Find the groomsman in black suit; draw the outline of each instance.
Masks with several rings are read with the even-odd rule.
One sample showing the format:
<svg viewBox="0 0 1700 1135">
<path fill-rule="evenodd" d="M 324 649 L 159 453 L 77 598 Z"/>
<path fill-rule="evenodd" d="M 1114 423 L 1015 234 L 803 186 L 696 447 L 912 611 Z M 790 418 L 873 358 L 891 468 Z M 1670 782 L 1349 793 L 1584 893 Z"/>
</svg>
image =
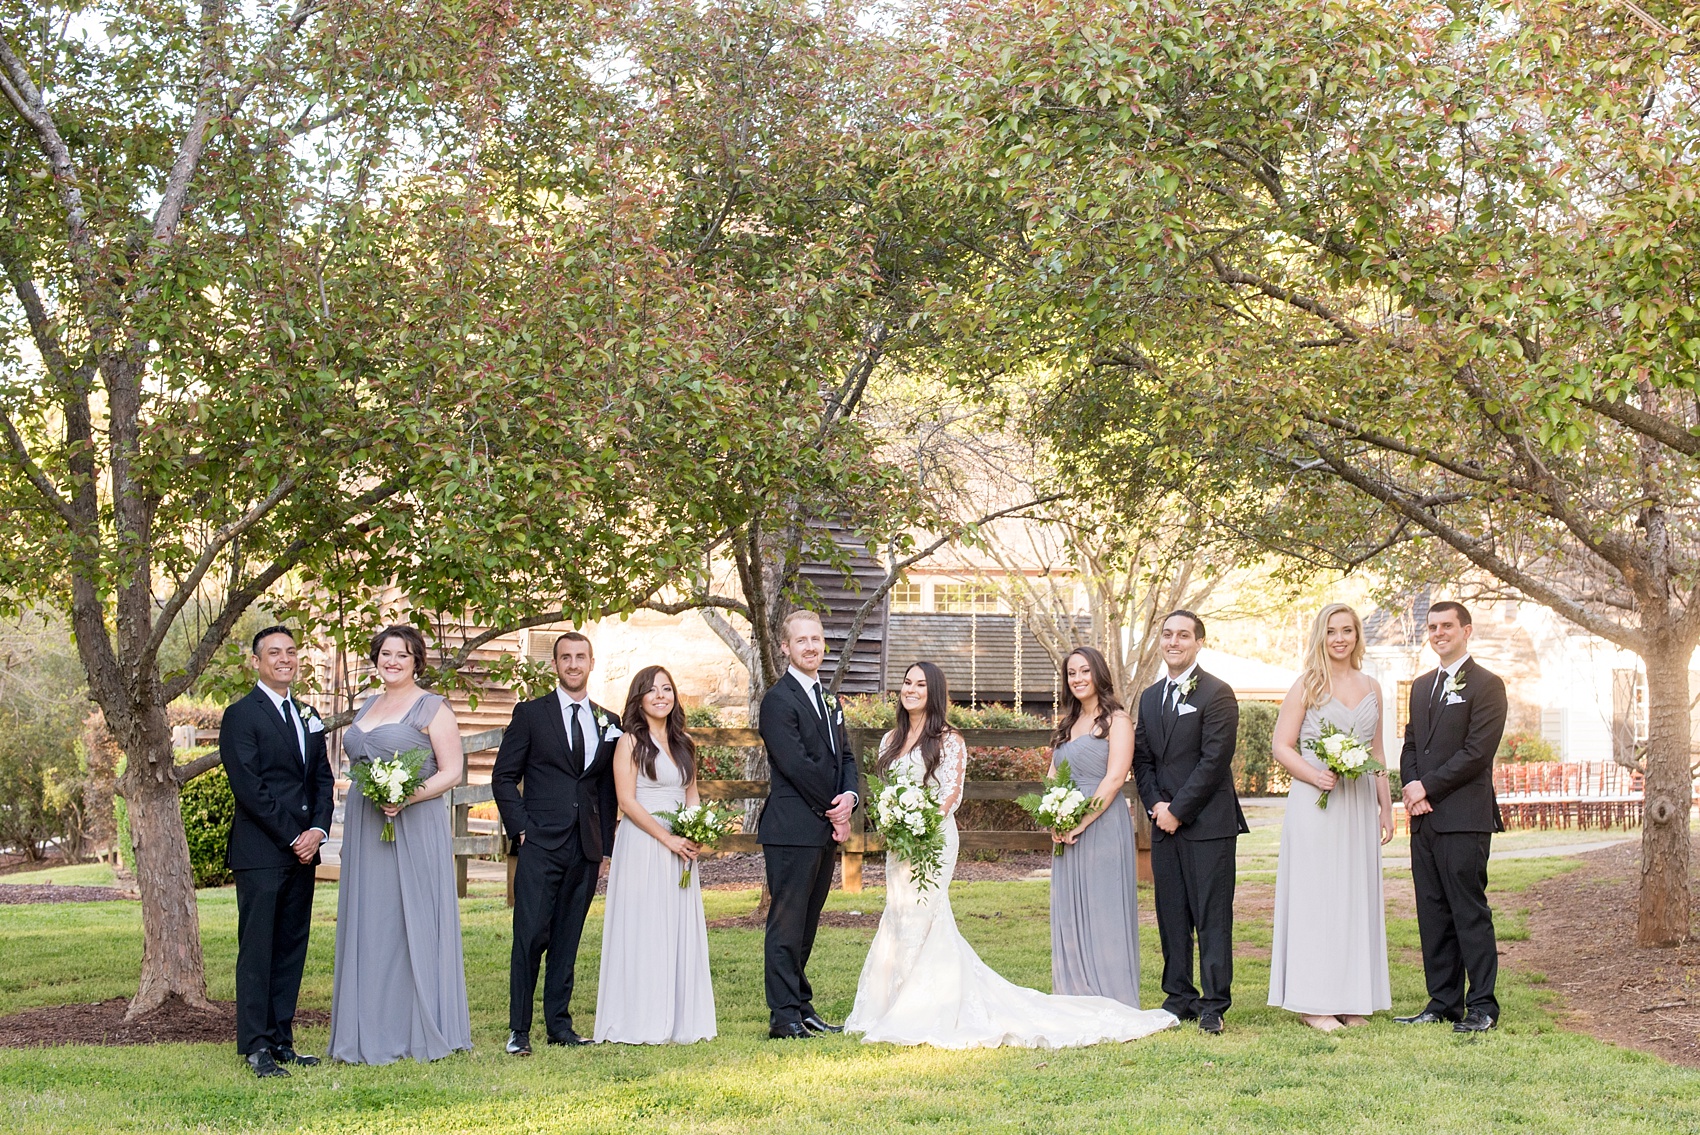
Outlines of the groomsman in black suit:
<svg viewBox="0 0 1700 1135">
<path fill-rule="evenodd" d="M 589 699 L 588 682 L 594 663 L 592 645 L 585 635 L 570 631 L 556 638 L 553 655 L 558 687 L 541 698 L 516 705 L 492 771 L 492 792 L 518 862 L 514 882 L 513 944 L 510 962 L 510 1032 L 505 1051 L 515 1055 L 531 1055 L 530 1033 L 539 968 L 547 954 L 543 999 L 546 1039 L 552 1045 L 590 1044 L 573 1029 L 570 1006 L 577 952 L 603 857 L 612 851 L 617 808 L 611 765 L 616 741 L 621 735 L 617 717 Z"/>
<path fill-rule="evenodd" d="M 1136 725 L 1133 769 L 1142 800 L 1153 823 L 1151 861 L 1155 887 L 1155 907 L 1164 960 L 1162 987 L 1166 995 L 1163 1007 L 1183 1020 L 1196 1018 L 1202 1031 L 1218 1035 L 1231 1002 L 1233 905 L 1238 834 L 1249 831 L 1234 788 L 1230 764 L 1237 744 L 1238 704 L 1233 689 L 1196 666 L 1205 639 L 1204 622 L 1191 611 L 1177 610 L 1164 618 L 1159 645 L 1168 673 L 1142 693 Z M 1201 993 L 1191 980 L 1194 934 L 1198 942 Z"/>
<path fill-rule="evenodd" d="M 281 1064 L 316 1065 L 319 1058 L 295 1052 L 292 1027 L 308 944 L 316 865 L 333 816 L 334 778 L 326 754 L 324 724 L 315 711 L 292 698 L 291 685 L 298 671 L 297 645 L 291 630 L 272 625 L 253 636 L 251 662 L 259 676 L 255 689 L 225 710 L 219 731 L 220 756 L 236 803 L 227 849 L 227 861 L 234 874 L 238 908 L 238 955 L 236 969 L 237 1049 L 258 1077 L 288 1076 Z"/>
<path fill-rule="evenodd" d="M 1468 645 L 1474 627 L 1465 606 L 1447 600 L 1430 606 L 1426 634 L 1442 666 L 1413 680 L 1400 769 L 1404 802 L 1410 823 L 1413 882 L 1429 1002 L 1419 1014 L 1395 1019 L 1408 1025 L 1453 1021 L 1456 1032 L 1483 1032 L 1496 1026 L 1501 1012 L 1496 997 L 1497 941 L 1485 890 L 1492 833 L 1504 830 L 1493 787 L 1492 767 L 1508 713 L 1504 682 L 1469 657 Z"/>
<path fill-rule="evenodd" d="M 826 1023 L 812 1005 L 812 989 L 805 972 L 834 870 L 833 825 L 847 822 L 855 806 L 858 774 L 841 708 L 822 689 L 818 670 L 825 657 L 824 631 L 818 615 L 796 610 L 785 621 L 781 649 L 790 664 L 785 675 L 765 694 L 760 710 L 759 727 L 770 767 L 770 792 L 759 819 L 758 838 L 763 847 L 770 900 L 764 939 L 765 990 L 770 1012 L 770 1038 L 804 1039 L 818 1033 L 840 1033 L 843 1027 Z"/>
</svg>

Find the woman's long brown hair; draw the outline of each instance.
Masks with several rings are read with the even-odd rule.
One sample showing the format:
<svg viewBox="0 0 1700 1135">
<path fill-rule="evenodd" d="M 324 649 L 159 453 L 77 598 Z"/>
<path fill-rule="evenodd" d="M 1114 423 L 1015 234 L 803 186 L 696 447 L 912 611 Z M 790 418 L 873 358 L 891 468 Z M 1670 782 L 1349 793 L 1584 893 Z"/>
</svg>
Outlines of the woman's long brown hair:
<svg viewBox="0 0 1700 1135">
<path fill-rule="evenodd" d="M 654 687 L 658 675 L 665 675 L 674 689 L 674 703 L 666 718 L 666 733 L 671 757 L 680 771 L 687 786 L 696 780 L 695 743 L 686 730 L 686 721 L 676 682 L 663 666 L 654 665 L 643 668 L 635 675 L 630 684 L 621 722 L 622 730 L 634 737 L 633 755 L 644 777 L 655 780 L 658 750 L 651 736 L 649 722 L 643 710 L 642 700 Z"/>
<path fill-rule="evenodd" d="M 947 679 L 941 669 L 931 662 L 918 661 L 905 670 L 905 679 L 910 671 L 920 669 L 928 685 L 921 735 L 918 742 L 924 765 L 923 781 L 937 783 L 936 771 L 942 760 L 943 741 L 950 728 L 947 717 L 949 704 Z M 909 730 L 909 715 L 902 705 L 899 694 L 895 729 L 889 736 L 876 761 L 875 773 L 883 778 L 902 755 Z"/>
<path fill-rule="evenodd" d="M 1081 646 L 1073 649 L 1063 662 L 1062 688 L 1061 693 L 1062 713 L 1053 737 L 1053 748 L 1068 741 L 1083 709 L 1080 699 L 1076 697 L 1069 685 L 1067 675 L 1069 661 L 1076 656 L 1084 658 L 1088 664 L 1099 703 L 1091 735 L 1101 738 L 1108 738 L 1112 716 L 1124 708 L 1115 694 L 1107 660 L 1099 651 L 1089 646 Z"/>
</svg>

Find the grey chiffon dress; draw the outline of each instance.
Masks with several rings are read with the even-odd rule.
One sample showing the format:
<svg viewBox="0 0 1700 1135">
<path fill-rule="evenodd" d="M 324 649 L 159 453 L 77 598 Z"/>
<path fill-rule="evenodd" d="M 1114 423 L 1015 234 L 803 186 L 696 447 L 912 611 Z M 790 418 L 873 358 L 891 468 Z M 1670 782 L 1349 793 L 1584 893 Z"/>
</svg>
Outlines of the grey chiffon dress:
<svg viewBox="0 0 1700 1135">
<path fill-rule="evenodd" d="M 693 871 L 687 888 L 678 886 L 686 862 L 630 820 L 621 822 L 614 846 L 608 879 L 594 1033 L 594 1041 L 633 1044 L 691 1043 L 716 1037 L 716 1017 L 699 868 Z M 685 784 L 680 770 L 667 754 L 657 754 L 654 780 L 638 773 L 636 792 L 638 802 L 651 813 L 676 812 L 685 804 Z"/>
<path fill-rule="evenodd" d="M 1275 897 L 1268 1004 L 1306 1015 L 1368 1015 L 1391 1007 L 1377 784 L 1374 774 L 1368 774 L 1338 782 L 1330 793 L 1326 810 L 1317 806 L 1321 790 L 1295 779 L 1289 791 L 1280 844 Z M 1319 770 L 1325 767 L 1303 745 L 1320 736 L 1324 722 L 1351 733 L 1368 745 L 1381 718 L 1380 697 L 1372 692 L 1351 708 L 1335 698 L 1306 711 L 1300 734 L 1300 756 Z"/>
<path fill-rule="evenodd" d="M 472 1046 L 447 796 L 404 807 L 394 820 L 395 842 L 380 840 L 384 814 L 353 788 L 346 799 L 341 860 L 329 1057 L 345 1063 L 386 1064 L 407 1057 L 426 1062 Z M 364 729 L 360 722 L 376 699 L 368 700 L 344 735 L 342 744 L 353 762 L 387 759 L 397 752 L 431 747 L 426 728 L 445 700 L 429 692 L 419 698 L 400 721 Z M 437 770 L 434 756 L 423 766 L 426 777 Z"/>
<path fill-rule="evenodd" d="M 1125 803 L 1118 799 L 1051 863 L 1052 990 L 1058 994 L 1103 996 L 1138 1009 L 1140 973 L 1137 898 L 1137 852 L 1131 815 Z M 1054 760 L 1068 762 L 1073 778 L 1083 793 L 1090 795 L 1108 772 L 1109 740 L 1087 735 L 1055 747 Z"/>
</svg>

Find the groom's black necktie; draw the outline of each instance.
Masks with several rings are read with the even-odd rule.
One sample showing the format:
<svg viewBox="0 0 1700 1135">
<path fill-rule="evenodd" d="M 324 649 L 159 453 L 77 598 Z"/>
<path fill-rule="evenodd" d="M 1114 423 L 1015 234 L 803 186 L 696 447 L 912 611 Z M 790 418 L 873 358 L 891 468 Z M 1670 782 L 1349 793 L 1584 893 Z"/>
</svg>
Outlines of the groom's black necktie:
<svg viewBox="0 0 1700 1135">
<path fill-rule="evenodd" d="M 585 736 L 582 728 L 578 705 L 575 703 L 568 706 L 572 724 L 569 731 L 569 748 L 578 770 L 582 771 L 586 764 L 585 755 Z"/>
<path fill-rule="evenodd" d="M 832 721 L 827 712 L 821 688 L 817 681 L 813 686 L 814 700 L 816 708 L 822 720 L 826 725 L 830 748 L 836 753 L 836 739 Z"/>
<path fill-rule="evenodd" d="M 1170 680 L 1165 691 L 1164 708 L 1166 716 L 1170 719 L 1178 718 L 1178 706 L 1180 701 L 1179 690 L 1179 685 L 1175 680 Z"/>
<path fill-rule="evenodd" d="M 1438 714 L 1442 701 L 1442 693 L 1447 677 L 1447 672 L 1442 668 L 1437 674 L 1430 696 L 1428 712 L 1428 724 L 1432 727 Z"/>
<path fill-rule="evenodd" d="M 286 697 L 282 701 L 282 709 L 284 721 L 291 735 L 297 742 L 298 754 L 305 765 L 304 729 L 299 726 L 295 709 L 291 698 Z"/>
</svg>

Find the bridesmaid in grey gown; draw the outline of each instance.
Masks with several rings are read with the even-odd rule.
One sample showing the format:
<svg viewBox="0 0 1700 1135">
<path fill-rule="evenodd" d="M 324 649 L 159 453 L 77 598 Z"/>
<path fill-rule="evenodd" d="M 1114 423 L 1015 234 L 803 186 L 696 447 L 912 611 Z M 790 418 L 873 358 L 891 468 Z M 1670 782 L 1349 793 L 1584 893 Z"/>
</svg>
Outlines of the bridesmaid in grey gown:
<svg viewBox="0 0 1700 1135">
<path fill-rule="evenodd" d="M 1100 806 L 1073 831 L 1056 837 L 1065 852 L 1053 860 L 1051 883 L 1053 993 L 1104 996 L 1139 1009 L 1139 949 L 1137 899 L 1137 854 L 1131 815 L 1122 791 L 1131 768 L 1134 739 L 1133 723 L 1115 697 L 1107 663 L 1098 651 L 1082 646 L 1066 657 L 1063 708 L 1053 755 L 1052 772 L 1065 760 L 1080 790 L 1095 795 Z"/>
<path fill-rule="evenodd" d="M 698 846 L 674 834 L 656 815 L 699 803 L 693 746 L 668 671 L 653 665 L 634 675 L 621 721 L 623 732 L 614 755 L 614 776 L 623 818 L 615 841 L 608 882 L 594 1035 L 594 1041 L 634 1044 L 691 1043 L 716 1036 L 716 1021 L 700 875 L 694 868 L 688 886 L 679 887 L 681 871 L 696 860 Z"/>
<path fill-rule="evenodd" d="M 1381 848 L 1393 833 L 1390 791 L 1385 772 L 1344 780 L 1329 771 L 1304 745 L 1330 725 L 1364 741 L 1383 764 L 1380 690 L 1360 669 L 1364 644 L 1357 614 L 1345 604 L 1331 604 L 1320 612 L 1311 632 L 1304 671 L 1284 700 L 1274 733 L 1273 754 L 1292 777 L 1281 837 L 1274 909 L 1269 1004 L 1298 1013 L 1305 1024 L 1324 1031 L 1365 1023 L 1370 1013 L 1391 1007 L 1386 940 Z M 1326 810 L 1317 805 L 1323 791 L 1329 792 Z"/>
<path fill-rule="evenodd" d="M 329 1056 L 345 1063 L 386 1064 L 407 1057 L 424 1062 L 472 1047 L 448 809 L 442 795 L 459 781 L 463 759 L 455 716 L 443 698 L 419 688 L 414 678 L 426 659 L 424 639 L 412 627 L 389 627 L 375 638 L 371 655 L 385 688 L 364 704 L 342 739 L 351 761 L 385 759 L 398 752 L 424 747 L 434 754 L 424 767 L 425 781 L 404 806 L 378 808 L 354 790 L 347 797 L 342 843 Z M 379 838 L 387 814 L 394 817 L 395 842 Z"/>
</svg>

